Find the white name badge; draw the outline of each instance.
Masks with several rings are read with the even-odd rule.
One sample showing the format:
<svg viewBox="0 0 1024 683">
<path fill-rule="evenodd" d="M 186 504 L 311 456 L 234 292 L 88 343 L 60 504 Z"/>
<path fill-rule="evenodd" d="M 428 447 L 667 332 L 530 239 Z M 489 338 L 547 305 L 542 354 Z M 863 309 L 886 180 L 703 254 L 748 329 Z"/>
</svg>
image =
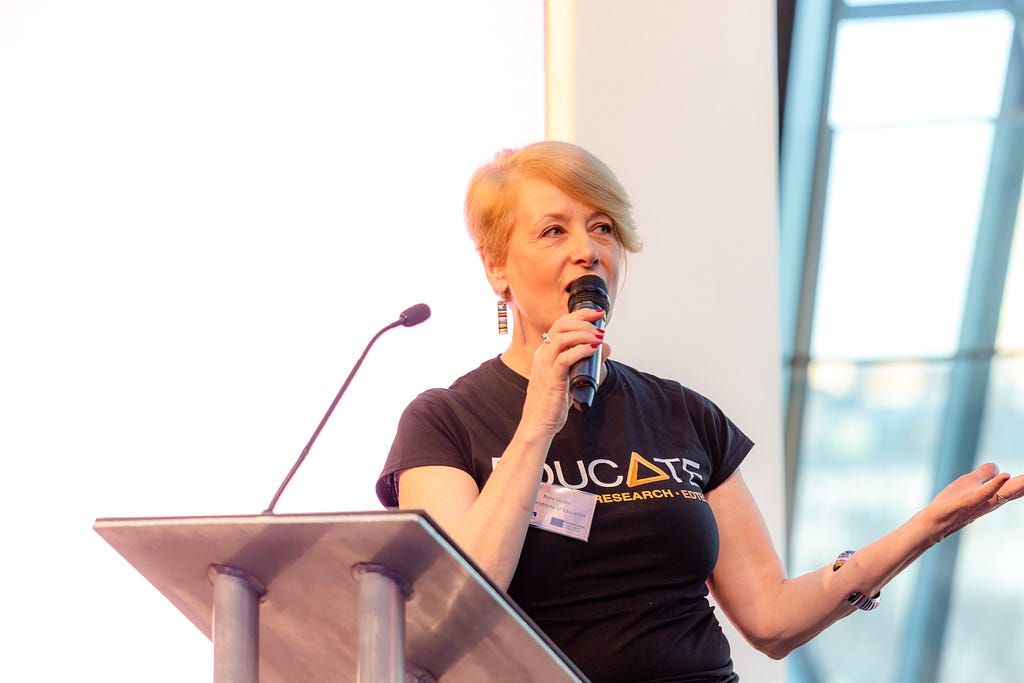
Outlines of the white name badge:
<svg viewBox="0 0 1024 683">
<path fill-rule="evenodd" d="M 583 491 L 541 483 L 536 502 L 531 517 L 530 525 L 540 529 L 586 541 L 588 540 L 597 500 L 597 495 Z"/>
</svg>

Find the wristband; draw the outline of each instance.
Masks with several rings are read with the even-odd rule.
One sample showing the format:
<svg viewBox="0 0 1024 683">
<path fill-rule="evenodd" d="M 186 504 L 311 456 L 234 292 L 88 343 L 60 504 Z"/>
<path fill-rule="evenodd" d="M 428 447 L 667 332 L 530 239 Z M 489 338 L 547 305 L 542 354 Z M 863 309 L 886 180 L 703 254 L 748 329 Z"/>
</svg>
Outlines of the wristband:
<svg viewBox="0 0 1024 683">
<path fill-rule="evenodd" d="M 874 596 L 868 597 L 859 592 L 855 592 L 847 597 L 847 602 L 857 609 L 864 611 L 870 611 L 876 609 L 880 603 L 880 590 Z M 832 567 L 834 572 L 839 570 L 856 551 L 851 550 L 846 550 L 838 555 Z"/>
</svg>

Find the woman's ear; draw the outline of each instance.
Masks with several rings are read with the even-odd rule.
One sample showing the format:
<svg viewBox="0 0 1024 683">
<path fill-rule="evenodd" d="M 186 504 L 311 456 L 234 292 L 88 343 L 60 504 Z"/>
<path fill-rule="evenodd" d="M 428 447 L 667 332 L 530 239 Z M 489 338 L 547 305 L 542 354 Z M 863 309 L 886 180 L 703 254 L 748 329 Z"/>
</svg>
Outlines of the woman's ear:
<svg viewBox="0 0 1024 683">
<path fill-rule="evenodd" d="M 504 262 L 499 264 L 497 260 L 491 253 L 486 250 L 480 248 L 479 253 L 488 281 L 496 295 L 503 298 L 507 295 L 508 285 L 505 275 L 506 270 Z"/>
</svg>

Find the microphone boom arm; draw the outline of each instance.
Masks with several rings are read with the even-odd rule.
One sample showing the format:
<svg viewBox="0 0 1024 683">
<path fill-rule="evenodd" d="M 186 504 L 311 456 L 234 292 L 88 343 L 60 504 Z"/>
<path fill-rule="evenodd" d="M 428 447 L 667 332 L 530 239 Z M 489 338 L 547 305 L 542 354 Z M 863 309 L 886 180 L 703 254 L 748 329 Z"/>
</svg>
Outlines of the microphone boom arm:
<svg viewBox="0 0 1024 683">
<path fill-rule="evenodd" d="M 412 326 L 424 321 L 429 317 L 430 313 L 429 307 L 424 304 L 417 304 L 403 312 L 399 319 L 383 328 L 373 336 L 357 361 L 314 432 L 276 492 L 267 508 L 263 511 L 262 515 L 272 515 L 279 499 L 295 474 L 306 458 L 311 448 L 366 357 L 370 349 L 379 337 L 389 330 L 399 326 Z"/>
</svg>

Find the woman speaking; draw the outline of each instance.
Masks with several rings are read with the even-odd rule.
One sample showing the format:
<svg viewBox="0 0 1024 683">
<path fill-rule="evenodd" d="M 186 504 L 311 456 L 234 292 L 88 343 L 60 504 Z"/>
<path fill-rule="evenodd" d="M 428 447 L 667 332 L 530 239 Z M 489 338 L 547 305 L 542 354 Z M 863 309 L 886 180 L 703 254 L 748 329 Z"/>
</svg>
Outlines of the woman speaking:
<svg viewBox="0 0 1024 683">
<path fill-rule="evenodd" d="M 989 463 L 957 479 L 902 526 L 853 554 L 841 547 L 818 571 L 789 579 L 739 467 L 754 445 L 715 403 L 673 380 L 662 379 L 610 359 L 604 324 L 611 334 L 615 299 L 627 254 L 640 248 L 626 193 L 608 167 L 584 149 L 567 143 L 541 142 L 501 154 L 473 174 L 464 211 L 490 286 L 498 296 L 499 328 L 507 328 L 503 315 L 512 314 L 509 348 L 444 388 L 425 391 L 406 408 L 377 488 L 384 505 L 425 510 L 493 580 L 506 591 L 585 674 L 595 682 L 737 681 L 728 645 L 708 599 L 709 591 L 742 635 L 765 654 L 779 659 L 842 617 L 878 606 L 881 587 L 932 545 L 1000 505 L 1024 495 L 1024 476 L 1011 478 Z"/>
</svg>

